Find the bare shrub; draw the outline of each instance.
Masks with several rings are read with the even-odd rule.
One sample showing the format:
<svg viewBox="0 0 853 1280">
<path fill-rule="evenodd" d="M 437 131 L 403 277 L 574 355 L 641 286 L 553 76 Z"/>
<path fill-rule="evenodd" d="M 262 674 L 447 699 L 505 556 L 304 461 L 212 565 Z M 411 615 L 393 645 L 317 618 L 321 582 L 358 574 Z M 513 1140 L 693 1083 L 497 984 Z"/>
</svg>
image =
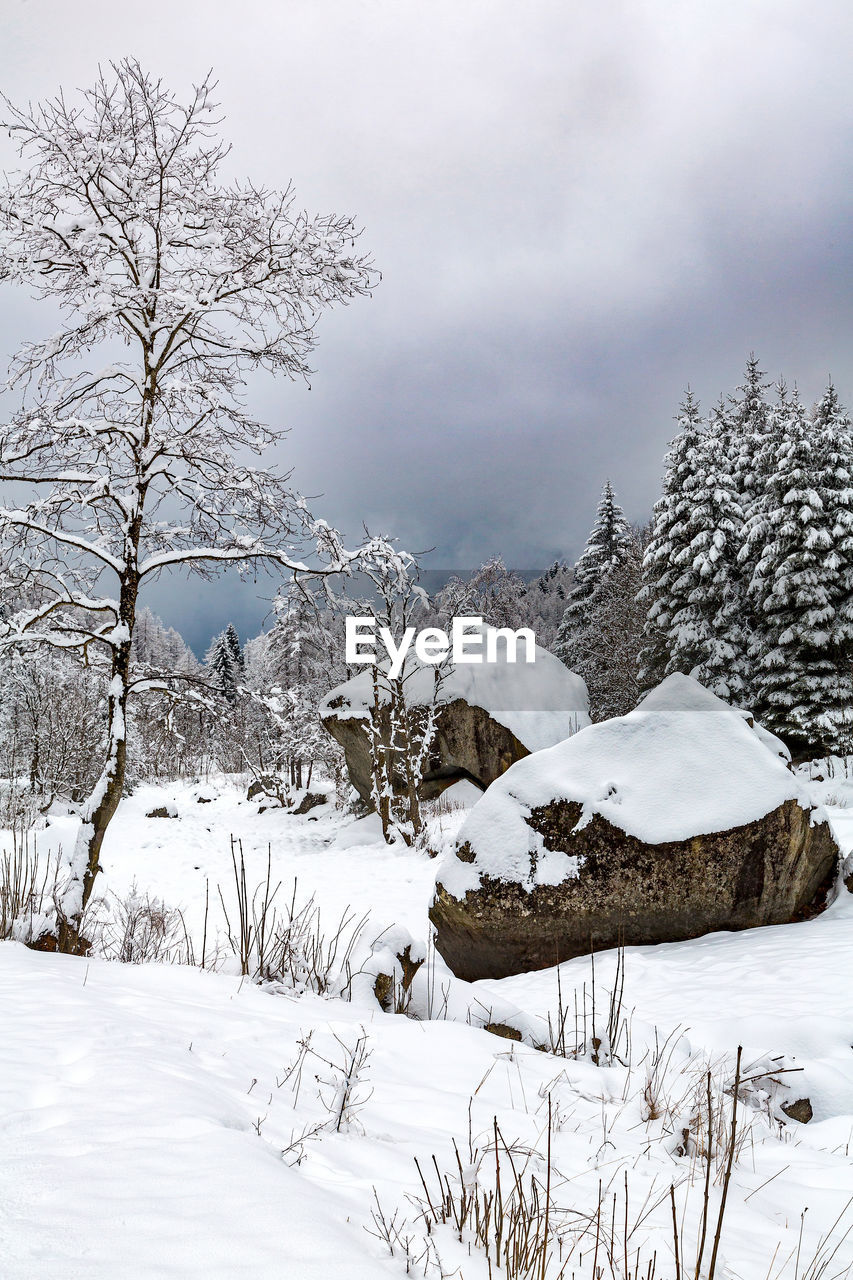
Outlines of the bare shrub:
<svg viewBox="0 0 853 1280">
<path fill-rule="evenodd" d="M 549 1012 L 547 1049 L 559 1057 L 588 1060 L 597 1066 L 629 1065 L 631 1060 L 631 1029 L 630 1018 L 624 1007 L 625 959 L 624 944 L 617 947 L 617 963 L 612 990 L 606 994 L 607 1002 L 603 1009 L 596 983 L 594 952 L 590 954 L 591 981 L 582 985 L 580 996 L 577 989 L 573 990 L 571 1002 L 564 998 L 560 968 L 557 968 L 558 1002 L 555 1015 Z"/>
<path fill-rule="evenodd" d="M 442 1168 L 434 1155 L 426 1171 L 415 1161 L 423 1193 L 417 1202 L 428 1232 L 438 1225 L 451 1227 L 460 1242 L 467 1239 L 484 1252 L 491 1275 L 493 1265 L 511 1280 L 542 1280 L 546 1275 L 558 1280 L 568 1276 L 569 1256 L 563 1257 L 565 1242 L 553 1225 L 551 1139 L 552 1128 L 549 1098 L 547 1147 L 544 1159 L 535 1151 L 524 1151 L 507 1143 L 495 1117 L 491 1139 L 482 1152 L 474 1147 L 470 1135 L 466 1162 L 462 1160 L 457 1143 L 453 1143 L 455 1168 Z"/>
<path fill-rule="evenodd" d="M 193 964 L 194 960 L 193 948 L 180 910 L 166 905 L 160 898 L 138 890 L 135 880 L 128 893 L 122 897 L 113 893 L 100 902 L 91 931 L 93 949 L 108 960 L 129 964 L 158 963 Z"/>
<path fill-rule="evenodd" d="M 315 1083 L 321 1104 L 328 1114 L 328 1120 L 306 1125 L 298 1134 L 294 1132 L 281 1156 L 290 1163 L 299 1164 L 305 1156 L 305 1143 L 327 1131 L 339 1132 L 358 1127 L 358 1114 L 373 1096 L 373 1088 L 367 1077 L 367 1070 L 372 1054 L 365 1029 L 361 1026 L 353 1043 L 334 1033 L 333 1039 L 340 1052 L 339 1058 L 320 1053 L 314 1046 L 314 1030 L 299 1038 L 297 1055 L 276 1081 L 276 1088 L 290 1087 L 294 1110 L 297 1106 L 307 1066 Z"/>
<path fill-rule="evenodd" d="M 265 878 L 250 892 L 242 844 L 231 839 L 231 854 L 234 883 L 234 896 L 230 913 L 221 886 L 218 892 L 225 918 L 228 942 L 240 965 L 241 973 L 255 981 L 283 985 L 292 990 L 348 996 L 353 978 L 352 955 L 367 923 L 368 914 L 359 918 L 347 907 L 328 933 L 324 932 L 321 911 L 313 894 L 303 902 L 298 901 L 298 882 L 294 879 L 290 899 L 280 898 L 281 882 L 273 882 L 270 846 L 268 850 Z"/>
<path fill-rule="evenodd" d="M 54 902 L 60 877 L 60 855 L 40 855 L 29 830 L 23 828 L 11 831 L 11 849 L 0 852 L 0 939 L 12 939 L 32 946 L 49 932 L 55 919 Z"/>
</svg>

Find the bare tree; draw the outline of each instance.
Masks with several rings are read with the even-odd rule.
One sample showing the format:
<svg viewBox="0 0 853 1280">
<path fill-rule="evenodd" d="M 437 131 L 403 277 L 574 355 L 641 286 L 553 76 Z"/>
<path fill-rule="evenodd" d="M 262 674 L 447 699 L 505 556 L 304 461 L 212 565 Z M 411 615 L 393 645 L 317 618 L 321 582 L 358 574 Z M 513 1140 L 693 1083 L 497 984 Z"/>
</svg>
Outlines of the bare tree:
<svg viewBox="0 0 853 1280">
<path fill-rule="evenodd" d="M 448 627 L 456 616 L 481 616 L 486 624 L 496 627 L 521 627 L 529 621 L 530 612 L 525 598 L 527 589 L 520 575 L 508 569 L 501 556 L 495 556 L 485 562 L 465 581 L 454 574 L 435 597 L 434 607 L 441 626 Z"/>
<path fill-rule="evenodd" d="M 367 732 L 370 746 L 372 800 L 380 818 L 384 839 L 390 844 L 398 835 L 410 846 L 418 839 L 423 827 L 420 804 L 420 786 L 428 768 L 443 698 L 443 685 L 449 670 L 449 659 L 427 668 L 407 649 L 398 673 L 393 676 L 388 660 L 378 660 L 371 668 L 371 697 L 367 710 Z M 419 571 L 415 558 L 407 552 L 396 552 L 380 540 L 385 553 L 364 561 L 363 572 L 373 585 L 374 595 L 358 603 L 361 614 L 374 617 L 378 629 L 384 628 L 398 646 L 404 636 L 414 634 L 414 621 L 422 619 L 430 604 L 427 594 L 417 582 Z M 412 686 L 420 684 L 417 696 Z"/>
<path fill-rule="evenodd" d="M 225 158 L 210 76 L 183 103 L 132 60 L 124 60 L 78 99 L 59 97 L 24 111 L 7 102 L 7 124 L 30 165 L 0 187 L 0 277 L 57 303 L 64 320 L 55 336 L 23 346 L 13 360 L 7 387 L 21 391 L 20 409 L 0 431 L 0 481 L 9 482 L 8 505 L 0 510 L 0 565 L 10 581 L 28 586 L 40 603 L 8 620 L 6 642 L 34 639 L 103 656 L 108 676 L 108 741 L 101 776 L 83 808 L 81 828 L 58 909 L 58 946 L 67 952 L 81 950 L 80 920 L 95 881 L 103 838 L 120 799 L 125 771 L 127 701 L 132 689 L 131 648 L 141 586 L 174 566 L 207 575 L 228 564 L 268 564 L 298 572 L 306 567 L 296 548 L 310 538 L 325 572 L 349 568 L 353 558 L 333 529 L 312 517 L 283 474 L 247 463 L 278 438 L 246 412 L 239 397 L 247 371 L 260 368 L 292 377 L 307 377 L 318 315 L 328 306 L 370 293 L 374 280 L 371 262 L 356 252 L 357 233 L 350 216 L 310 217 L 296 207 L 292 193 L 223 182 L 218 174 Z M 90 353 L 98 347 L 104 354 L 90 365 Z"/>
</svg>

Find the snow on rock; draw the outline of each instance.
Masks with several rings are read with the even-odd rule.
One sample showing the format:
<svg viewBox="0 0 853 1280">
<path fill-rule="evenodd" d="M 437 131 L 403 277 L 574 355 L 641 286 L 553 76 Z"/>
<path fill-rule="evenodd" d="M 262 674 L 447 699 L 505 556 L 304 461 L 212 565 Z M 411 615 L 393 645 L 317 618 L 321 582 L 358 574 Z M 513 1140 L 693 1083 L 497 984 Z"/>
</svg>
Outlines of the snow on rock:
<svg viewBox="0 0 853 1280">
<path fill-rule="evenodd" d="M 519 662 L 508 662 L 506 639 L 498 633 L 496 640 L 496 662 L 450 664 L 441 685 L 440 699 L 444 704 L 459 699 L 484 710 L 494 719 L 511 731 L 529 752 L 536 752 L 562 741 L 590 723 L 588 695 L 584 681 L 546 650 L 536 645 L 534 663 L 523 662 L 523 646 L 519 647 Z M 338 720 L 366 718 L 373 697 L 371 672 L 369 668 L 327 695 L 320 707 L 320 718 L 326 720 L 332 713 Z M 435 667 L 413 664 L 405 684 L 406 700 L 411 705 L 430 705 L 434 697 Z M 484 625 L 482 632 L 484 637 L 495 629 Z"/>
<path fill-rule="evenodd" d="M 772 736 L 756 733 L 749 720 L 685 675 L 671 675 L 630 714 L 588 727 L 566 742 L 520 760 L 495 782 L 462 823 L 455 845 L 440 864 L 430 916 L 437 929 L 436 946 L 457 976 L 470 980 L 499 977 L 545 967 L 595 948 L 676 941 L 721 929 L 742 929 L 783 922 L 824 907 L 838 861 L 838 847 L 824 813 L 777 752 Z"/>
<path fill-rule="evenodd" d="M 548 851 L 539 841 L 535 872 L 530 870 L 531 830 L 525 820 L 531 810 L 560 798 L 582 804 L 581 827 L 598 814 L 620 830 L 652 845 L 737 828 L 765 816 L 790 799 L 807 809 L 813 806 L 807 789 L 775 751 L 778 739 L 757 727 L 689 676 L 673 673 L 630 714 L 590 726 L 572 738 L 514 764 L 473 810 L 459 835 L 476 853 L 476 867 L 449 856 L 440 873 L 445 886 L 457 894 L 478 884 L 480 870 L 496 878 L 529 883 L 551 883 L 578 872 L 574 858 Z"/>
</svg>

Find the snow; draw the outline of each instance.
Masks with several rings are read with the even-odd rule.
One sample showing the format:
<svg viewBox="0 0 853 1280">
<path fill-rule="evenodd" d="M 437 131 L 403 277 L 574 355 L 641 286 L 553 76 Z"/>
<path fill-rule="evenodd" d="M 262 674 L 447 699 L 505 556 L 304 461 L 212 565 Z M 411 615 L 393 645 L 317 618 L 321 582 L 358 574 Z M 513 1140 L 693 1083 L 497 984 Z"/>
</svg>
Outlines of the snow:
<svg viewBox="0 0 853 1280">
<path fill-rule="evenodd" d="M 439 690 L 441 703 L 463 698 L 469 705 L 480 707 L 511 731 L 530 752 L 538 751 L 562 741 L 590 723 L 588 694 L 583 680 L 547 651 L 536 645 L 534 663 L 523 662 L 524 646 L 519 645 L 519 662 L 507 662 L 507 645 L 504 636 L 496 635 L 496 661 L 491 663 L 449 664 Z M 332 704 L 342 698 L 342 704 L 333 709 L 338 718 L 366 718 L 373 697 L 372 672 L 369 668 L 327 695 L 320 707 L 320 716 L 330 715 Z M 430 705 L 434 696 L 435 667 L 409 662 L 404 689 L 409 705 Z M 484 626 L 481 635 L 495 630 Z M 474 637 L 478 634 L 473 628 L 469 634 Z"/>
<path fill-rule="evenodd" d="M 631 1252 L 658 1253 L 658 1276 L 672 1275 L 669 1188 L 673 1183 L 688 1246 L 698 1228 L 703 1164 L 698 1155 L 679 1156 L 676 1148 L 711 1068 L 721 1107 L 739 1043 L 750 1074 L 781 1067 L 786 1073 L 751 1085 L 741 1102 L 746 1145 L 734 1167 L 717 1275 L 731 1280 L 792 1280 L 803 1209 L 800 1277 L 853 1192 L 853 989 L 848 979 L 853 896 L 843 892 L 827 912 L 808 923 L 709 936 L 668 946 L 627 949 L 623 1014 L 630 1023 L 632 1051 L 608 1066 L 538 1051 L 557 1015 L 559 979 L 564 1007 L 589 1009 L 590 959 L 497 982 L 458 982 L 431 948 L 426 914 L 436 864 L 420 849 L 383 845 L 371 820 L 352 821 L 325 805 L 315 821 L 245 800 L 245 784 L 212 775 L 202 781 L 143 787 L 122 802 L 104 843 L 102 889 L 124 895 L 132 884 L 183 908 L 188 928 L 198 938 L 206 885 L 229 887 L 231 834 L 240 839 L 252 885 L 265 874 L 268 849 L 274 878 L 315 899 L 329 924 L 347 907 L 370 916 L 356 954 L 352 1001 L 257 987 L 223 966 L 215 974 L 184 965 L 130 965 L 33 953 L 17 943 L 0 943 L 0 1115 L 0 1253 L 4 1280 L 26 1280 L 60 1272 L 71 1280 L 163 1277 L 378 1280 L 407 1275 L 406 1260 L 371 1236 L 375 1192 L 386 1215 L 398 1213 L 421 1254 L 428 1241 L 416 1201 L 423 1196 L 414 1159 L 427 1171 L 433 1156 L 452 1175 L 457 1142 L 467 1177 L 488 1185 L 492 1158 L 469 1160 L 468 1139 L 483 1152 L 495 1121 L 518 1151 L 544 1152 L 551 1102 L 554 1224 L 568 1239 L 599 1199 L 630 1189 Z M 405 944 L 428 957 L 413 986 L 413 1019 L 381 1012 L 372 994 L 372 980 Z M 430 1237 L 447 1275 L 488 1280 L 483 1253 L 441 1226 Z M 427 815 L 451 844 L 467 811 L 469 821 L 491 795 L 455 787 Z M 337 1133 L 327 1110 L 339 1100 L 346 1055 L 364 1035 L 369 1056 L 355 1083 L 355 1104 Z M 669 1045 L 659 1093 L 669 1110 L 657 1120 L 646 1111 L 656 1040 Z M 55 815 L 37 838 L 43 851 L 73 844 L 77 818 Z M 616 956 L 608 952 L 594 958 L 600 1017 L 614 985 Z M 808 1095 L 816 1114 L 810 1125 L 781 1124 L 780 1102 Z M 848 1215 L 836 1231 L 832 1276 L 853 1265 Z M 836 805 L 829 813 L 843 851 L 853 850 L 853 813 Z M 848 801 L 844 780 L 813 782 L 824 800 Z M 517 1028 L 524 1043 L 499 1039 L 481 1029 L 488 1021 Z M 573 1256 L 576 1280 L 591 1280 L 592 1249 Z M 408 1273 L 438 1280 L 438 1267 L 428 1262 Z M 301 1071 L 289 1076 L 302 1043 L 310 1046 Z M 178 812 L 172 821 L 144 816 L 162 806 Z M 719 1183 L 712 1187 L 712 1213 L 719 1207 Z"/>
<path fill-rule="evenodd" d="M 593 725 L 563 743 L 517 762 L 489 788 L 460 831 L 460 842 L 468 842 L 475 854 L 474 863 L 461 863 L 450 851 L 438 875 L 447 890 L 457 897 L 480 884 L 480 873 L 526 885 L 551 884 L 578 873 L 578 859 L 546 848 L 525 820 L 534 808 L 562 798 L 582 804 L 581 828 L 597 813 L 617 828 L 651 845 L 730 829 L 755 821 L 792 798 L 808 809 L 812 803 L 801 780 L 785 765 L 782 746 L 771 734 L 751 728 L 745 717 L 686 675 L 670 675 L 630 714 Z"/>
</svg>

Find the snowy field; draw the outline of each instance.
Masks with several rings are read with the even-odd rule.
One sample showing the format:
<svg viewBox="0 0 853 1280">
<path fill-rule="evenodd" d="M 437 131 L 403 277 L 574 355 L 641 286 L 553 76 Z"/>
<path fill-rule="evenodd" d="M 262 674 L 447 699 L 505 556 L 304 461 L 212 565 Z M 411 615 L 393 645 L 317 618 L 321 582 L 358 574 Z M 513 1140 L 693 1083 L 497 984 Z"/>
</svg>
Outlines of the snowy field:
<svg viewBox="0 0 853 1280">
<path fill-rule="evenodd" d="M 736 1050 L 743 1047 L 736 1141 L 714 1280 L 829 1280 L 853 1267 L 853 985 L 850 980 L 853 897 L 842 889 L 829 911 L 811 922 L 626 951 L 622 1000 L 614 1002 L 610 1042 L 591 1049 L 593 982 L 597 1035 L 608 1020 L 619 958 L 614 952 L 544 971 L 495 982 L 460 983 L 431 952 L 413 984 L 409 1017 L 382 1011 L 371 992 L 375 973 L 404 941 L 425 948 L 435 864 L 423 851 L 384 847 L 370 818 L 355 824 L 325 806 L 302 818 L 244 800 L 246 784 L 220 779 L 198 786 L 142 787 L 122 804 L 105 843 L 101 890 L 125 898 L 133 885 L 181 909 L 198 956 L 207 915 L 207 955 L 217 957 L 216 972 L 175 964 L 132 965 L 35 953 L 16 943 L 0 943 L 0 1128 L 0 1276 L 7 1280 L 143 1277 L 282 1277 L 288 1280 L 377 1280 L 381 1276 L 575 1278 L 694 1280 L 710 1146 L 709 1233 L 700 1275 L 708 1276 L 725 1171 Z M 333 934 L 343 912 L 367 918 L 353 945 L 347 997 L 260 987 L 243 978 L 224 944 L 217 884 L 233 900 L 230 836 L 240 839 L 251 887 L 266 877 L 268 852 L 282 898 L 315 896 L 324 932 Z M 497 1146 L 505 1196 L 550 1187 L 546 1258 L 509 1272 L 476 1244 L 473 1223 L 442 1223 L 438 1169 L 452 1203 L 494 1189 Z M 845 851 L 853 849 L 849 788 L 825 786 L 831 819 Z M 57 817 L 38 837 L 42 851 L 70 846 L 75 819 Z M 780 1106 L 807 1096 L 814 1114 L 807 1126 L 786 1118 Z M 448 839 L 462 811 L 434 818 Z M 505 1039 L 482 1028 L 499 1022 L 523 1040 Z M 145 817 L 165 805 L 177 818 Z"/>
</svg>

